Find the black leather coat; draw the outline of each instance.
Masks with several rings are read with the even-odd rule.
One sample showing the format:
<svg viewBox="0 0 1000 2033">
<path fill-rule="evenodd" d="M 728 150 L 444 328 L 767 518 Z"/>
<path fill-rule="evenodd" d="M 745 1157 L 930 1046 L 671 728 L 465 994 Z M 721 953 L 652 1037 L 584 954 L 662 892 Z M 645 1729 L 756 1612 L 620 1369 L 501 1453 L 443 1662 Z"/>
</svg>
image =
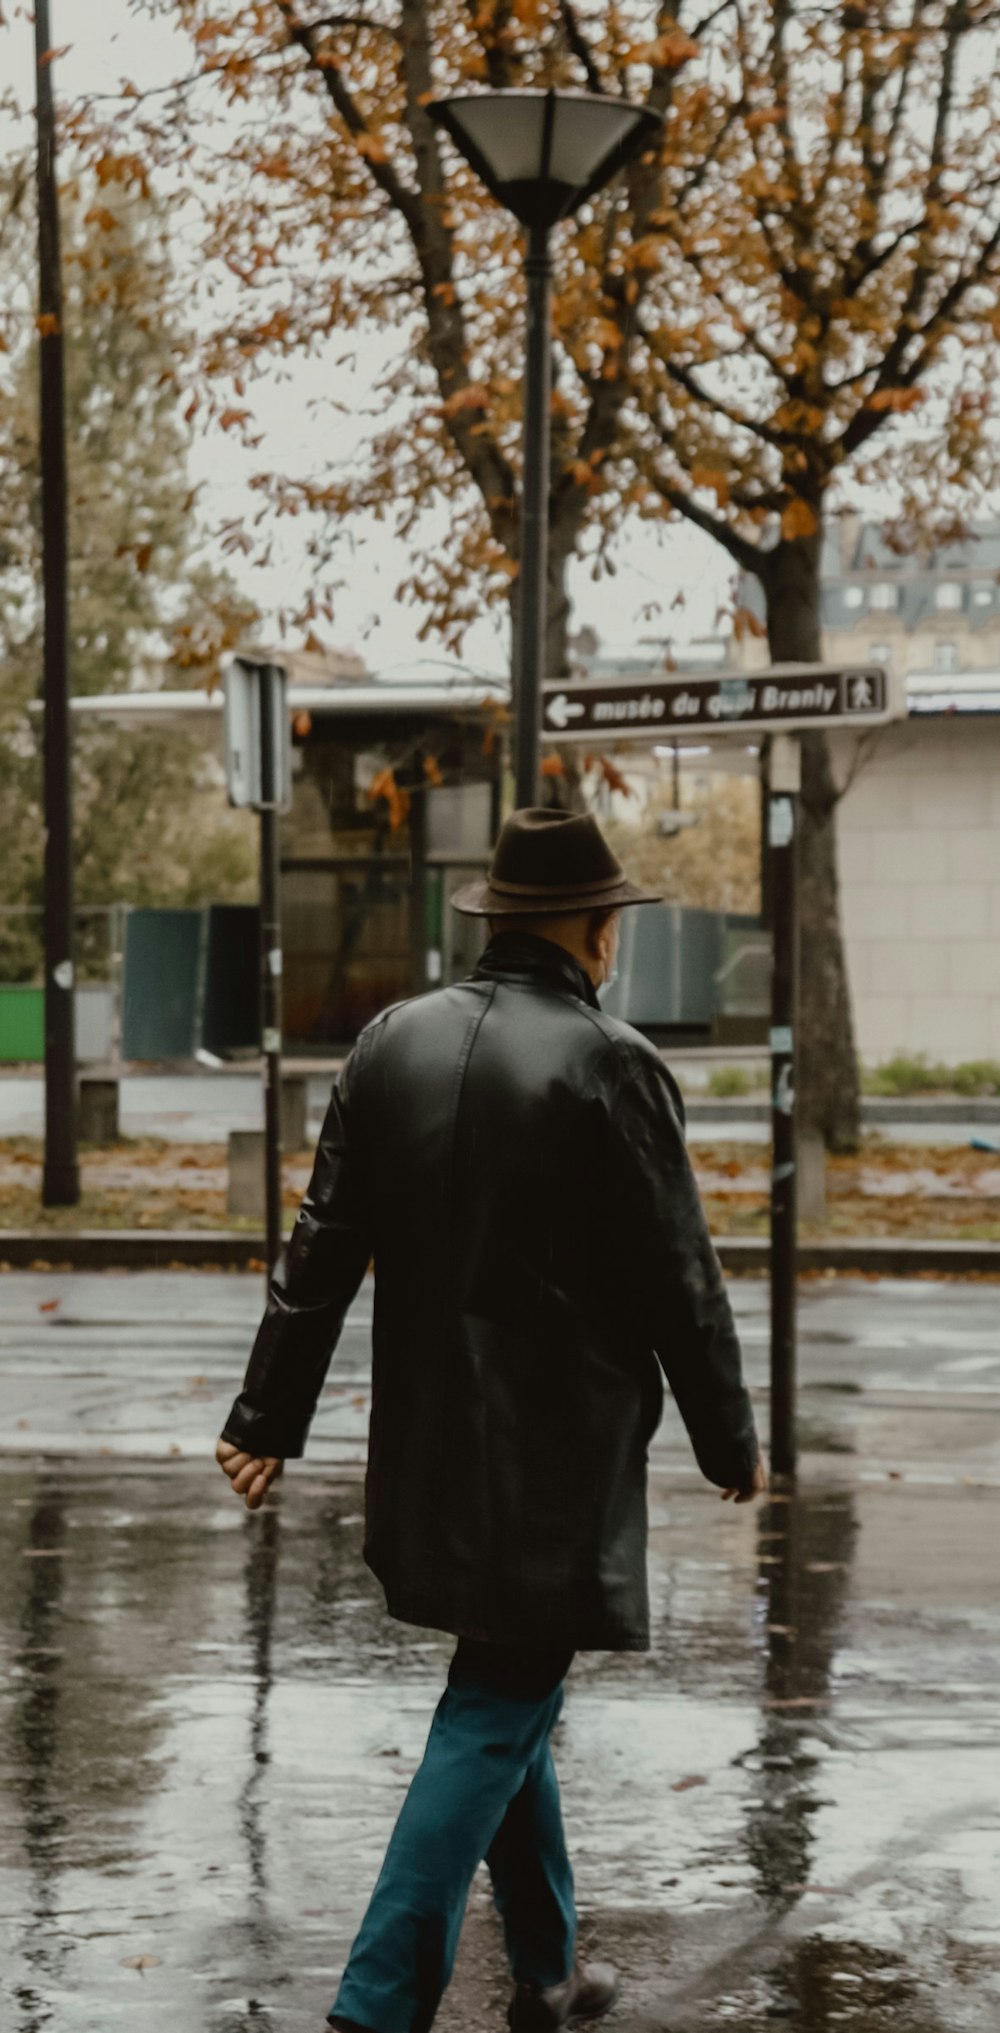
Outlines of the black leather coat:
<svg viewBox="0 0 1000 2033">
<path fill-rule="evenodd" d="M 733 1319 L 686 1155 L 680 1096 L 657 1051 L 632 1028 L 602 1013 L 588 978 L 563 949 L 519 930 L 495 937 L 470 980 L 389 1009 L 364 1031 L 334 1089 L 313 1172 L 224 1437 L 259 1454 L 299 1456 L 347 1307 L 374 1257 L 375 1301 L 365 1552 L 395 1618 L 472 1637 L 630 1651 L 648 1648 L 646 1465 L 648 1444 L 662 1413 L 662 1364 L 704 1475 L 720 1486 L 749 1486 L 758 1449 Z"/>
</svg>

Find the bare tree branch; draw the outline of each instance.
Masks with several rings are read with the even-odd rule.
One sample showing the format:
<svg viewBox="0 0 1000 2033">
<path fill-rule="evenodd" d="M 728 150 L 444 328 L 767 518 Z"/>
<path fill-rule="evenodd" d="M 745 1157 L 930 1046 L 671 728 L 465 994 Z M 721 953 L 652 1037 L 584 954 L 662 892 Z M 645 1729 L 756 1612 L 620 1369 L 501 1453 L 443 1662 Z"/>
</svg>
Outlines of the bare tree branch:
<svg viewBox="0 0 1000 2033">
<path fill-rule="evenodd" d="M 753 417 L 715 396 L 701 384 L 691 368 L 675 360 L 657 340 L 656 334 L 647 332 L 645 336 L 650 348 L 668 375 L 682 387 L 693 400 L 734 427 L 762 439 L 770 445 L 783 449 L 804 443 L 803 434 L 774 426 Z"/>
<path fill-rule="evenodd" d="M 580 25 L 576 10 L 571 0 L 559 0 L 559 12 L 569 50 L 583 69 L 589 91 L 599 95 L 604 94 L 604 88 L 593 53 Z"/>
<path fill-rule="evenodd" d="M 788 215 L 800 247 L 810 238 L 812 222 L 805 201 L 803 173 L 792 130 L 789 112 L 791 83 L 785 41 L 786 33 L 794 14 L 794 0 L 771 0 L 772 30 L 769 47 L 773 107 L 777 115 L 776 130 L 781 141 L 784 170 L 794 195 Z"/>
<path fill-rule="evenodd" d="M 957 276 L 946 290 L 924 325 L 916 328 L 912 325 L 898 332 L 885 356 L 874 386 L 869 392 L 868 404 L 872 395 L 895 388 L 913 388 L 931 364 L 948 330 L 952 319 L 970 290 L 992 273 L 991 265 L 1000 252 L 1000 225 L 998 221 L 988 241 L 981 248 L 973 268 Z M 848 456 L 875 434 L 893 410 L 864 406 L 855 415 L 841 439 L 843 455 Z M 905 360 L 906 349 L 915 339 L 923 342 L 909 361 Z"/>
<path fill-rule="evenodd" d="M 648 469 L 647 477 L 656 490 L 669 505 L 725 548 L 742 569 L 758 577 L 762 576 L 764 555 L 758 546 L 740 536 L 723 517 L 717 516 L 697 503 L 686 489 L 653 466 Z"/>
<path fill-rule="evenodd" d="M 303 49 L 312 67 L 322 80 L 328 95 L 352 136 L 371 139 L 372 131 L 337 65 L 323 60 L 329 55 L 317 41 L 317 29 L 301 22 L 296 12 L 294 0 L 274 0 L 285 23 L 290 39 Z M 403 181 L 395 168 L 387 159 L 379 160 L 376 152 L 366 156 L 366 165 L 373 180 L 414 233 L 419 227 L 420 194 Z"/>
<path fill-rule="evenodd" d="M 719 4 L 687 31 L 691 35 L 692 39 L 696 40 L 725 13 L 735 6 L 737 0 L 721 0 Z"/>
<path fill-rule="evenodd" d="M 442 392 L 444 424 L 463 464 L 479 488 L 494 532 L 509 545 L 514 522 L 515 481 L 512 471 L 480 415 L 474 418 L 454 400 L 469 386 L 464 316 L 454 282 L 452 233 L 446 223 L 445 186 L 436 131 L 426 109 L 433 88 L 426 0 L 406 0 L 401 41 L 407 117 L 417 167 L 418 189 L 404 182 L 393 165 L 375 150 L 363 157 L 371 178 L 406 225 L 416 254 L 428 328 L 428 346 Z M 372 134 L 340 69 L 322 60 L 326 52 L 295 13 L 294 0 L 275 0 L 293 40 L 302 47 L 318 73 L 335 108 L 353 136 Z"/>
<path fill-rule="evenodd" d="M 516 80 L 516 67 L 512 62 L 506 36 L 515 16 L 511 0 L 492 0 L 492 5 L 488 8 L 481 4 L 481 0 L 467 0 L 467 11 L 485 56 L 488 82 L 492 90 L 508 89 Z M 405 10 L 406 0 L 401 0 L 401 5 Z"/>
</svg>

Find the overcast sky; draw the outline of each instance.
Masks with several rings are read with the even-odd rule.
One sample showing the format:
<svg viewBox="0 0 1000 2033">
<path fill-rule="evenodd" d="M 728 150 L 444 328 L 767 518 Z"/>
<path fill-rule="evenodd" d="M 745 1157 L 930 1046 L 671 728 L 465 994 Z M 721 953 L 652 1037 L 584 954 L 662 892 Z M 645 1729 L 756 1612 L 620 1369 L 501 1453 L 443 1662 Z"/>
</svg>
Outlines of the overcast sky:
<svg viewBox="0 0 1000 2033">
<path fill-rule="evenodd" d="M 644 635 L 675 632 L 680 640 L 714 631 L 716 610 L 727 598 L 732 573 L 726 555 L 699 532 L 682 523 L 657 535 L 636 525 L 622 536 L 615 551 L 616 577 L 592 583 L 588 565 L 573 571 L 574 624 L 591 624 L 606 644 L 623 647 Z M 331 452 L 347 450 L 352 431 L 349 414 L 363 406 L 375 358 L 366 340 L 366 373 L 313 362 L 250 392 L 265 438 L 251 456 L 218 431 L 194 441 L 191 456 L 192 477 L 203 483 L 201 502 L 207 524 L 242 514 L 248 505 L 248 476 L 268 463 L 287 471 L 313 469 L 318 428 L 337 434 Z M 53 45 L 70 44 L 55 73 L 57 95 L 64 100 L 89 91 L 115 91 L 124 77 L 145 87 L 166 81 L 190 60 L 188 41 L 160 20 L 132 13 L 122 0 L 51 0 Z M 403 675 L 416 659 L 445 659 L 435 639 L 417 644 L 420 611 L 393 600 L 394 589 L 407 570 L 408 550 L 380 525 L 360 522 L 342 562 L 346 583 L 338 597 L 332 641 L 364 652 L 372 668 Z M 298 596 L 308 581 L 305 518 L 283 524 L 280 554 L 266 573 L 230 560 L 230 567 L 266 614 Z M 33 30 L 23 17 L 0 31 L 0 77 L 13 81 L 23 107 L 33 102 Z M 505 670 L 509 644 L 502 616 L 478 623 L 467 635 L 462 661 L 493 673 Z M 32 141 L 31 125 L 0 130 L 0 142 L 25 147 Z M 314 408 L 316 398 L 326 395 L 348 411 Z M 641 610 L 657 600 L 662 616 L 644 620 Z M 442 514 L 434 535 L 447 543 L 447 519 Z M 683 591 L 684 609 L 671 612 L 672 599 Z"/>
</svg>

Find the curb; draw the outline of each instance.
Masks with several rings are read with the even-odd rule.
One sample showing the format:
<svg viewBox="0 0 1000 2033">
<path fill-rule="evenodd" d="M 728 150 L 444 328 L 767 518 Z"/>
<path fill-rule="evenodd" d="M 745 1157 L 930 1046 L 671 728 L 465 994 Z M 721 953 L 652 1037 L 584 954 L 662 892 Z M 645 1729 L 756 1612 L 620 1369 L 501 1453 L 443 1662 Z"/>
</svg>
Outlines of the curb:
<svg viewBox="0 0 1000 2033">
<path fill-rule="evenodd" d="M 797 1272 L 822 1272 L 872 1274 L 904 1278 L 922 1275 L 1000 1275 L 1000 1243 L 885 1237 L 798 1242 Z M 722 1267 L 730 1273 L 768 1271 L 770 1260 L 770 1243 L 765 1238 L 716 1238 L 715 1245 Z"/>
<path fill-rule="evenodd" d="M 861 1098 L 861 1120 L 863 1129 L 886 1125 L 1000 1125 L 1000 1097 L 975 1097 L 964 1101 L 956 1098 L 930 1100 L 870 1096 Z M 684 1097 L 687 1123 L 762 1123 L 770 1121 L 771 1107 L 768 1099 L 754 1096 L 728 1098 L 688 1095 Z"/>
<path fill-rule="evenodd" d="M 40 1268 L 80 1271 L 188 1269 L 206 1267 L 264 1272 L 265 1238 L 231 1231 L 143 1230 L 84 1230 L 48 1233 L 29 1230 L 0 1231 L 0 1267 L 11 1269 Z"/>
<path fill-rule="evenodd" d="M 0 1268 L 87 1271 L 160 1271 L 204 1268 L 264 1272 L 264 1237 L 227 1231 L 117 1230 L 42 1233 L 30 1230 L 0 1231 Z M 1000 1243 L 888 1238 L 799 1242 L 797 1266 L 800 1273 L 822 1271 L 907 1277 L 918 1275 L 1000 1275 Z M 716 1248 L 723 1268 L 733 1274 L 768 1271 L 771 1247 L 765 1237 L 716 1238 Z"/>
</svg>

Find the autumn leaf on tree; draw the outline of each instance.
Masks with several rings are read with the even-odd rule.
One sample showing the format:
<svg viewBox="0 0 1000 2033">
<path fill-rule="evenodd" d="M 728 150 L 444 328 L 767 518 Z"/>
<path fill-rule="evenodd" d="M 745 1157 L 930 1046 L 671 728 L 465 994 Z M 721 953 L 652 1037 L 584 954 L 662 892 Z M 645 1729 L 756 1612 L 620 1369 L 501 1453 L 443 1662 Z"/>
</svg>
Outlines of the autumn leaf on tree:
<svg viewBox="0 0 1000 2033">
<path fill-rule="evenodd" d="M 603 756 L 598 759 L 601 777 L 606 785 L 611 789 L 618 792 L 627 797 L 634 796 L 633 790 L 619 768 L 610 758 Z"/>
<path fill-rule="evenodd" d="M 399 831 L 404 827 L 409 815 L 411 800 L 409 792 L 399 786 L 394 771 L 390 768 L 386 768 L 376 774 L 369 787 L 368 796 L 373 803 L 384 800 L 387 807 L 391 831 Z"/>
<path fill-rule="evenodd" d="M 906 413 L 921 405 L 925 400 L 925 391 L 916 385 L 911 387 L 883 388 L 874 390 L 868 397 L 865 405 L 868 410 L 875 413 Z"/>
<path fill-rule="evenodd" d="M 794 498 L 782 511 L 780 526 L 782 537 L 789 542 L 814 535 L 818 527 L 817 515 L 807 502 L 800 498 Z"/>
</svg>

